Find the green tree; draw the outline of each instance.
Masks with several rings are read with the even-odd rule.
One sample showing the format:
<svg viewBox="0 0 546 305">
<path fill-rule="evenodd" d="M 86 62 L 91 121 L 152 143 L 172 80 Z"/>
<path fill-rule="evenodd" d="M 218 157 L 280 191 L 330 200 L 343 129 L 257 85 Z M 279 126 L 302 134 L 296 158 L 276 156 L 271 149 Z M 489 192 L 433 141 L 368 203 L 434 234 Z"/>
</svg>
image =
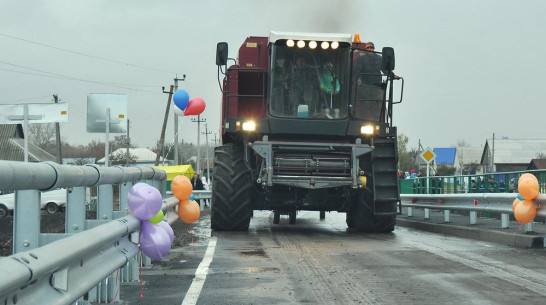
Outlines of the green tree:
<svg viewBox="0 0 546 305">
<path fill-rule="evenodd" d="M 411 152 L 408 151 L 407 146 L 409 140 L 408 137 L 403 134 L 399 134 L 398 137 L 398 153 L 399 169 L 403 171 L 409 171 L 413 164 L 414 159 Z"/>
<path fill-rule="evenodd" d="M 451 166 L 446 166 L 448 165 L 441 164 L 436 167 L 436 175 L 441 176 L 453 176 L 453 175 L 455 172 L 455 168 Z"/>
</svg>

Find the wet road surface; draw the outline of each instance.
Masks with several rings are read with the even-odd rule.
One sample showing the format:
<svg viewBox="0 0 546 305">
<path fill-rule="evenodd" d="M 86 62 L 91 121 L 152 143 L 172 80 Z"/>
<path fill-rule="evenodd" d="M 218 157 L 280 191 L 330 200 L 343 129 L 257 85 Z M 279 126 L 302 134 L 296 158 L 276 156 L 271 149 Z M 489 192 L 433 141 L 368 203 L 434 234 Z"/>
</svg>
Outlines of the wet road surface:
<svg viewBox="0 0 546 305">
<path fill-rule="evenodd" d="M 273 213 L 255 211 L 248 232 L 210 232 L 210 216 L 204 216 L 192 228 L 198 242 L 173 249 L 167 258 L 153 262 L 153 267 L 143 269 L 144 298 L 140 298 L 140 283 L 122 284 L 121 299 L 123 304 L 377 304 L 543 304 L 546 296 L 546 250 L 514 248 L 497 244 L 434 234 L 398 226 L 392 234 L 367 234 L 348 231 L 345 222 L 345 214 L 327 213 L 325 220 L 320 221 L 318 212 L 299 212 L 296 225 L 288 225 L 288 217 L 282 217 L 279 225 L 272 225 Z"/>
</svg>

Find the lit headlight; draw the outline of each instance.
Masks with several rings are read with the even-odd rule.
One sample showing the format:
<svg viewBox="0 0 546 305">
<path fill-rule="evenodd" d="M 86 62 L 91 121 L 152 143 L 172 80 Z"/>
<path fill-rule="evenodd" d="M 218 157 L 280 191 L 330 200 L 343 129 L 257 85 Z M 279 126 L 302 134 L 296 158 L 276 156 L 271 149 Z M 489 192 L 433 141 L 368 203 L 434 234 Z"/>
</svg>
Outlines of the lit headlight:
<svg viewBox="0 0 546 305">
<path fill-rule="evenodd" d="M 323 41 L 321 44 L 321 48 L 324 49 L 325 49 L 329 48 L 329 43 L 327 41 Z"/>
<path fill-rule="evenodd" d="M 372 135 L 374 130 L 373 126 L 371 125 L 364 125 L 366 126 L 361 126 L 361 134 L 370 135 Z"/>
<path fill-rule="evenodd" d="M 294 47 L 295 43 L 294 44 L 294 40 L 289 39 L 286 43 L 288 47 Z"/>
<path fill-rule="evenodd" d="M 334 40 L 331 44 L 332 49 L 337 49 L 339 46 L 339 42 L 335 41 Z"/>
<path fill-rule="evenodd" d="M 254 121 L 246 121 L 248 122 L 243 122 L 243 123 L 242 127 L 243 131 L 255 131 L 256 127 L 256 125 Z"/>
<path fill-rule="evenodd" d="M 304 48 L 305 46 L 305 41 L 301 40 L 300 39 L 297 43 L 297 47 L 300 48 Z"/>
<path fill-rule="evenodd" d="M 309 42 L 309 46 L 311 49 L 315 49 L 317 46 L 317 42 L 315 41 L 311 41 Z"/>
</svg>

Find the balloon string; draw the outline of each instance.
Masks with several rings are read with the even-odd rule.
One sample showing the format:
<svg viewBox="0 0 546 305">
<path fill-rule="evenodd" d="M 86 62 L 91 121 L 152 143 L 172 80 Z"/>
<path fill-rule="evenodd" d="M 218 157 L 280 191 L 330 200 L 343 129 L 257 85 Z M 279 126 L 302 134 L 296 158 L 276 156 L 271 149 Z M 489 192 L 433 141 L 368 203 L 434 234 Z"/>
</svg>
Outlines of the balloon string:
<svg viewBox="0 0 546 305">
<path fill-rule="evenodd" d="M 144 298 L 143 288 L 142 273 L 142 252 L 140 252 L 140 262 L 139 275 L 140 289 L 141 295 L 140 293 L 141 298 Z"/>
<path fill-rule="evenodd" d="M 195 254 L 197 255 L 194 242 L 193 233 L 193 228 L 191 223 L 190 225 L 190 233 L 192 242 L 192 246 Z"/>
<path fill-rule="evenodd" d="M 162 166 L 165 166 L 166 157 L 167 157 L 171 150 L 174 146 L 175 145 L 172 145 L 167 152 L 163 158 Z M 183 122 L 183 117 L 179 123 L 178 129 L 177 130 L 175 134 L 175 136 L 176 138 L 179 134 L 179 132 Z"/>
<path fill-rule="evenodd" d="M 120 289 L 116 289 L 116 292 L 112 299 L 109 303 L 114 303 L 117 297 L 119 290 Z M 120 270 L 118 267 L 117 271 L 115 283 L 116 283 L 116 288 L 118 287 L 119 271 Z"/>
</svg>

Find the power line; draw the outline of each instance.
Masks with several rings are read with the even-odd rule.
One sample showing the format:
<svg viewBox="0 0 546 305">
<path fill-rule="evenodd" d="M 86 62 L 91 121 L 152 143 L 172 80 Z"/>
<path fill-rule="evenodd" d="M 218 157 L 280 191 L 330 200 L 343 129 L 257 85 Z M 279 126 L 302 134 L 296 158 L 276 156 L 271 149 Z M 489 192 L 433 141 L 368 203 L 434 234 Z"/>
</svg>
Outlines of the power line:
<svg viewBox="0 0 546 305">
<path fill-rule="evenodd" d="M 44 77 L 59 79 L 69 80 L 76 81 L 91 83 L 115 87 L 139 92 L 145 92 L 149 93 L 160 94 L 160 93 L 154 91 L 144 90 L 121 86 L 115 83 L 109 83 L 97 81 L 88 80 L 76 78 L 75 77 L 65 76 L 49 72 L 37 70 L 40 72 L 52 74 L 51 75 L 47 75 L 35 73 L 6 69 L 0 68 L 0 70 L 15 73 L 30 75 Z M 26 68 L 30 70 L 34 70 L 36 69 Z"/>
<path fill-rule="evenodd" d="M 29 40 L 13 36 L 1 33 L 0 32 L 0 36 L 2 36 L 22 41 L 33 44 L 39 45 L 45 47 L 54 49 L 70 53 L 105 61 L 133 67 L 150 70 L 160 72 L 172 74 L 178 74 L 178 72 L 169 71 L 141 65 L 133 64 L 125 62 L 110 59 L 102 57 L 65 49 L 58 47 Z"/>
</svg>

